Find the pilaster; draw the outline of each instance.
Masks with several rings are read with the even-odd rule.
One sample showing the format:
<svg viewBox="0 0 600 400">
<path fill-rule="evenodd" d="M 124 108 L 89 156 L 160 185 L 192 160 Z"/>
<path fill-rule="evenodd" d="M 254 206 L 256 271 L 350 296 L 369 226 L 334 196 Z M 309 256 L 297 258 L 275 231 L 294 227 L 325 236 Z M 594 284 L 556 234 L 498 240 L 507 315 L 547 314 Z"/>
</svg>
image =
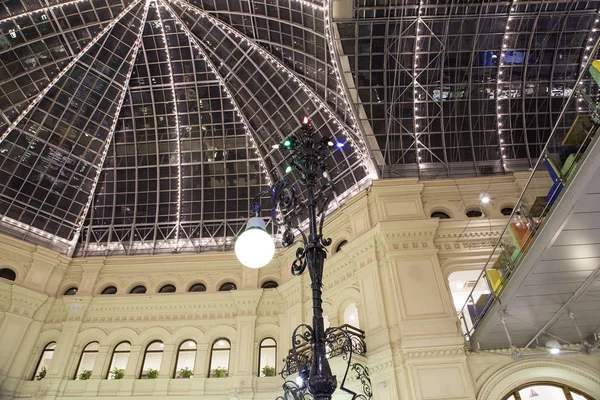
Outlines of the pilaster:
<svg viewBox="0 0 600 400">
<path fill-rule="evenodd" d="M 49 297 L 47 296 L 25 288 L 12 284 L 0 283 L 0 295 L 2 298 L 3 307 L 7 310 L 0 325 L 0 375 L 8 375 L 14 360 L 22 343 L 26 338 L 28 342 L 35 341 L 39 332 L 39 324 L 35 325 L 37 329 L 28 330 L 29 326 L 37 316 L 36 313 Z"/>
</svg>

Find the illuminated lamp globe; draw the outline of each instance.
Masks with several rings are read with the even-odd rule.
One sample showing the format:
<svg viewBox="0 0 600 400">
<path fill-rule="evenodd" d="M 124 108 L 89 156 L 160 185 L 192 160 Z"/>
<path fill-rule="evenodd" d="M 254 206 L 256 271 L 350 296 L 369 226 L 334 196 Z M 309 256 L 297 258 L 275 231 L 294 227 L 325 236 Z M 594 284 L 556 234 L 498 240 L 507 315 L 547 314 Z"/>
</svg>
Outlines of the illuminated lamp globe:
<svg viewBox="0 0 600 400">
<path fill-rule="evenodd" d="M 550 353 L 555 355 L 560 353 L 561 349 L 560 343 L 556 340 L 554 339 L 550 339 L 546 341 L 545 346 L 549 351 Z"/>
<path fill-rule="evenodd" d="M 261 268 L 268 264 L 274 256 L 275 246 L 272 237 L 266 231 L 264 220 L 259 217 L 251 217 L 248 221 L 246 229 L 238 238 L 235 245 L 235 254 L 239 261 L 245 266 L 249 268 Z"/>
</svg>

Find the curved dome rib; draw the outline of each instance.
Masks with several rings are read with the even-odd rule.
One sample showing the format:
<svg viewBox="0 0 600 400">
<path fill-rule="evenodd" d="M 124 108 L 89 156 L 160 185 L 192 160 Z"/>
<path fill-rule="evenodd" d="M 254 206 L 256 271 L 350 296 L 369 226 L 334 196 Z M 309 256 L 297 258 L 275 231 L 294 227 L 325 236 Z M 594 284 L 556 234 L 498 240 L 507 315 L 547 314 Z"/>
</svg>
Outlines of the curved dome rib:
<svg viewBox="0 0 600 400">
<path fill-rule="evenodd" d="M 18 18 L 25 16 L 29 16 L 38 13 L 43 13 L 49 11 L 60 8 L 67 5 L 79 3 L 86 0 L 68 0 L 61 3 L 53 4 L 38 8 L 27 10 L 21 10 L 21 11 L 4 18 L 0 18 L 0 23 Z"/>
<path fill-rule="evenodd" d="M 133 2 L 126 8 L 113 20 L 105 27 L 72 59 L 37 96 L 17 118 L 13 120 L 6 130 L 0 136 L 0 144 L 19 123 L 39 102 L 48 92 L 90 49 L 126 15 L 142 0 L 137 0 Z"/>
<path fill-rule="evenodd" d="M 286 136 L 300 127 L 299 117 L 303 109 L 313 116 L 313 122 L 318 131 L 325 135 L 337 136 L 341 127 L 337 127 L 321 109 L 319 103 L 307 93 L 303 91 L 299 80 L 290 73 L 280 70 L 270 62 L 255 48 L 247 42 L 232 38 L 230 33 L 219 24 L 213 24 L 211 20 L 180 10 L 179 14 L 186 25 L 192 26 L 191 32 L 201 40 L 199 42 L 211 56 L 216 58 L 221 76 L 226 76 L 229 88 L 235 88 L 234 95 L 242 99 L 252 98 L 250 102 L 240 103 L 256 132 L 260 132 L 256 139 L 258 144 L 268 152 L 271 170 L 283 171 L 285 158 L 280 150 L 270 149 L 271 145 L 278 143 Z M 332 176 L 337 176 L 341 181 L 352 176 L 353 165 L 362 163 L 366 165 L 364 158 L 354 151 L 350 154 L 338 154 Z M 352 178 L 353 182 L 345 181 L 338 192 L 342 193 L 364 177 L 364 169 L 359 179 Z M 286 84 L 293 91 L 286 95 L 281 90 Z M 340 161 L 348 163 L 346 167 L 340 168 Z M 253 110 L 253 105 L 258 107 L 258 113 Z M 224 53 L 228 54 L 228 58 L 221 58 Z M 238 48 L 236 51 L 226 50 Z M 239 58 L 243 54 L 247 54 L 243 58 Z M 245 71 L 253 71 L 252 75 Z M 271 139 L 269 135 L 277 135 Z M 247 86 L 253 88 L 250 92 Z"/>
<path fill-rule="evenodd" d="M 302 78 L 297 73 L 252 40 L 252 39 L 236 29 L 227 25 L 204 11 L 192 5 L 182 3 L 178 0 L 175 0 L 176 3 L 192 10 L 203 18 L 206 18 L 229 34 L 234 36 L 236 39 L 240 39 L 257 51 L 270 62 L 275 65 L 287 75 Z M 368 149 L 364 143 L 360 134 L 344 126 L 345 124 L 330 106 L 310 87 L 300 80 L 294 79 L 294 82 L 301 86 L 302 90 L 313 100 L 319 103 L 320 107 L 325 108 L 328 117 L 335 119 L 336 123 L 344 130 L 344 134 L 348 137 L 354 137 L 355 144 L 363 154 L 363 157 L 367 157 Z M 169 2 L 174 0 L 165 0 Z"/>
<path fill-rule="evenodd" d="M 300 80 L 303 85 L 323 101 L 352 131 L 356 131 L 360 141 L 364 141 L 364 132 L 358 124 L 350 95 L 344 89 L 341 76 L 336 65 L 336 54 L 332 49 L 333 43 L 330 39 L 330 21 L 327 7 L 305 1 L 290 0 L 271 3 L 253 2 L 251 7 L 232 10 L 232 3 L 227 2 L 167 0 L 181 8 L 190 9 L 204 17 L 214 15 L 221 25 L 236 37 L 240 37 L 273 59 Z M 373 174 L 378 174 L 374 164 L 370 169 Z M 251 21 L 252 27 L 246 23 L 246 18 Z"/>
<path fill-rule="evenodd" d="M 82 4 L 64 3 L 57 6 L 42 9 L 36 12 L 19 13 L 19 16 L 4 18 L 0 24 L 0 28 L 4 33 L 0 38 L 0 90 L 3 94 L 0 98 L 0 134 L 6 131 L 8 127 L 54 78 L 91 41 L 98 36 L 104 27 L 117 17 L 125 6 L 120 9 L 115 5 L 109 7 L 106 0 L 96 0 L 92 6 L 91 0 L 85 0 Z M 82 5 L 92 10 L 82 15 L 80 11 Z M 11 2 L 9 6 L 14 7 L 17 2 Z"/>
<path fill-rule="evenodd" d="M 171 91 L 174 117 L 175 119 L 176 144 L 177 182 L 177 201 L 176 206 L 177 208 L 175 241 L 179 243 L 181 215 L 181 187 L 182 183 L 181 160 L 181 151 L 180 130 L 179 117 L 173 72 L 171 62 L 169 47 L 162 18 L 159 11 L 158 14 L 158 19 L 160 24 L 161 36 L 164 42 L 167 66 L 169 73 L 169 83 Z"/>
<path fill-rule="evenodd" d="M 262 159 L 252 156 L 252 138 L 246 125 L 235 118 L 235 105 L 226 100 L 228 91 L 214 67 L 192 46 L 194 38 L 178 28 L 162 3 L 152 1 L 151 13 L 144 36 L 144 53 L 138 58 L 127 101 L 128 107 L 120 115 L 121 127 L 116 136 L 112 152 L 106 163 L 100 187 L 91 212 L 85 242 L 78 250 L 78 255 L 101 255 L 196 251 L 229 247 L 232 238 L 245 226 L 250 198 L 265 188 L 265 181 L 270 182 Z M 175 199 L 168 185 L 179 179 L 179 173 L 169 173 L 176 168 L 175 156 L 166 157 L 149 149 L 148 133 L 152 133 L 153 146 L 166 149 L 169 142 L 173 143 L 174 135 L 160 136 L 163 114 L 168 118 L 173 108 L 172 95 L 173 85 L 176 93 L 182 158 L 182 173 L 180 219 L 178 224 L 174 209 Z M 153 74 L 151 70 L 161 67 L 167 58 L 165 51 L 168 46 L 171 70 Z M 128 202 L 127 186 L 135 182 L 135 200 Z M 135 125 L 144 116 L 147 126 Z M 175 122 L 171 121 L 166 123 L 172 133 Z M 166 39 L 167 47 L 163 43 L 163 32 Z M 156 200 L 149 199 L 156 192 Z M 237 195 L 231 199 L 231 190 Z M 143 98 L 153 98 L 150 103 Z M 134 151 L 135 157 L 128 156 Z"/>
<path fill-rule="evenodd" d="M 79 55 L 63 72 L 44 93 L 14 127 L 4 135 L 0 150 L 10 162 L 5 161 L 0 169 L 0 212 L 3 216 L 1 228 L 6 231 L 17 230 L 21 236 L 37 242 L 51 240 L 50 246 L 68 253 L 73 249 L 72 245 L 76 240 L 95 185 L 104 156 L 103 150 L 111 139 L 112 128 L 120 106 L 118 98 L 127 84 L 127 61 L 129 53 L 134 53 L 132 45 L 138 36 L 129 29 L 138 25 L 144 8 L 140 1 L 136 1 L 103 30 L 103 34 L 86 47 L 86 52 Z M 102 49 L 109 49 L 127 40 L 133 42 L 128 45 L 129 52 L 115 57 L 111 60 L 102 55 Z"/>
</svg>

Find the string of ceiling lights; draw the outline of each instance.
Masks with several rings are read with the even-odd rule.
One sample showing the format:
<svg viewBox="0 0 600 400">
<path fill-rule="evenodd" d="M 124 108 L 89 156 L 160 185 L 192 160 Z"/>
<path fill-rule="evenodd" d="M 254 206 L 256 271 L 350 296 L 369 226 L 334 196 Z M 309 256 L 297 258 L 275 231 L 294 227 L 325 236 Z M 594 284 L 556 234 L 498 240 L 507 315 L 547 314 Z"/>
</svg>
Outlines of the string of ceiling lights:
<svg viewBox="0 0 600 400">
<path fill-rule="evenodd" d="M 417 10 L 417 17 L 415 23 L 415 27 L 414 60 L 412 74 L 412 84 L 413 88 L 412 92 L 413 96 L 413 132 L 417 166 L 419 171 L 423 168 L 422 159 L 420 153 L 421 149 L 419 147 L 419 135 L 420 127 L 419 120 L 420 116 L 418 115 L 419 109 L 417 102 L 418 95 L 417 92 L 417 79 L 419 74 L 417 70 L 418 66 L 418 61 L 420 46 L 420 27 L 423 2 L 422 0 L 419 3 Z"/>
<path fill-rule="evenodd" d="M 259 160 L 259 164 L 264 174 L 268 185 L 271 186 L 273 181 L 264 162 L 263 158 L 260 154 L 258 145 L 256 143 L 249 127 L 249 123 L 241 111 L 236 101 L 230 92 L 223 78 L 218 72 L 218 70 L 212 61 L 205 52 L 198 42 L 197 38 L 193 35 L 167 2 L 162 1 L 158 6 L 170 14 L 174 21 L 176 26 L 182 29 L 184 33 L 192 45 L 199 53 L 199 57 L 201 61 L 204 61 L 218 81 L 226 97 L 230 102 L 238 118 L 243 125 L 245 133 L 254 149 Z"/>
<path fill-rule="evenodd" d="M 180 125 L 178 107 L 178 103 L 174 83 L 174 79 L 169 48 L 165 32 L 163 21 L 159 11 L 158 13 L 159 21 L 159 27 L 161 31 L 161 35 L 160 36 L 163 42 L 170 82 L 170 88 L 174 110 L 176 138 L 176 153 L 177 175 L 177 189 L 176 218 L 175 239 L 178 243 L 180 234 L 181 212 L 182 179 L 181 156 L 181 148 Z M 151 0 L 155 7 L 156 5 L 156 0 Z"/>
<path fill-rule="evenodd" d="M 138 53 L 141 49 L 144 28 L 149 10 L 149 1 L 145 1 L 143 15 L 135 42 L 131 50 L 131 54 L 128 71 L 126 75 L 126 79 L 124 83 L 117 102 L 117 107 L 108 136 L 107 136 L 104 147 L 102 151 L 99 165 L 96 171 L 96 175 L 92 183 L 89 196 L 83 211 L 79 216 L 74 235 L 68 250 L 68 254 L 72 255 L 75 249 L 79 236 L 93 199 L 95 195 L 95 190 L 100 179 L 100 175 L 107 155 L 115 132 L 118 120 L 125 98 L 127 92 L 126 88 L 128 87 Z"/>
<path fill-rule="evenodd" d="M 586 39 L 586 41 L 579 74 L 581 75 L 586 67 L 589 63 L 589 58 L 592 54 L 594 48 L 593 43 L 598 39 L 594 37 L 598 35 L 597 33 L 600 29 L 600 10 L 594 19 L 589 35 Z M 578 91 L 578 103 L 582 102 L 584 100 L 582 91 Z M 577 109 L 579 113 L 584 113 L 589 111 L 583 109 L 579 103 Z M 597 91 L 596 97 L 596 101 L 598 101 L 598 96 L 600 95 L 600 91 Z M 583 80 L 580 80 L 579 84 L 580 86 L 584 84 Z"/>
<path fill-rule="evenodd" d="M 504 130 L 510 133 L 510 118 L 506 121 L 505 115 L 502 111 L 503 104 L 501 100 L 506 99 L 506 103 L 510 104 L 510 98 L 512 91 L 512 87 L 509 82 L 508 91 L 508 95 L 503 95 L 502 90 L 503 77 L 508 70 L 505 64 L 508 49 L 511 42 L 511 33 L 512 35 L 510 24 L 514 19 L 513 14 L 516 9 L 517 0 L 511 0 L 510 7 L 504 28 L 504 32 L 502 40 L 502 45 L 499 58 L 497 61 L 497 85 L 495 97 L 496 101 L 496 113 L 497 133 L 498 145 L 500 152 L 502 169 L 506 169 L 507 165 L 505 161 L 507 157 L 503 134 Z M 508 129 L 503 128 L 507 121 Z"/>
<path fill-rule="evenodd" d="M 342 98 L 347 108 L 346 110 L 352 117 L 354 122 L 352 128 L 354 129 L 353 134 L 350 134 L 337 114 L 307 85 L 292 71 L 276 58 L 251 39 L 241 32 L 193 5 L 189 3 L 178 0 L 168 0 L 164 2 L 171 2 L 184 9 L 189 10 L 202 18 L 208 19 L 209 21 L 237 39 L 248 45 L 262 56 L 274 66 L 277 70 L 286 74 L 303 90 L 310 100 L 318 104 L 320 108 L 324 110 L 325 114 L 329 117 L 345 137 L 345 141 L 358 151 L 363 167 L 368 173 L 370 170 L 369 164 L 370 162 L 367 146 L 359 132 L 356 131 L 358 128 L 352 109 L 348 104 L 345 94 L 341 93 Z M 308 2 L 300 0 L 292 0 L 315 9 L 323 11 L 325 9 Z M 338 76 L 337 81 L 338 90 L 343 89 Z M 190 31 L 188 37 L 193 36 Z M 332 64 L 336 63 L 331 59 Z M 336 69 L 334 64 L 332 69 Z"/>
<path fill-rule="evenodd" d="M 18 124 L 41 100 L 56 84 L 98 41 L 101 38 L 108 32 L 127 14 L 137 5 L 143 0 L 135 0 L 122 11 L 95 36 L 52 80 L 30 103 L 8 127 L 6 131 L 0 136 L 0 144 L 4 141 L 8 135 Z"/>
<path fill-rule="evenodd" d="M 36 14 L 49 12 L 63 7 L 69 5 L 79 3 L 86 1 L 91 1 L 89 0 L 70 0 L 63 3 L 50 5 L 40 8 L 16 14 L 6 18 L 0 20 L 0 24 L 9 21 L 15 20 L 19 18 L 36 15 Z"/>
</svg>

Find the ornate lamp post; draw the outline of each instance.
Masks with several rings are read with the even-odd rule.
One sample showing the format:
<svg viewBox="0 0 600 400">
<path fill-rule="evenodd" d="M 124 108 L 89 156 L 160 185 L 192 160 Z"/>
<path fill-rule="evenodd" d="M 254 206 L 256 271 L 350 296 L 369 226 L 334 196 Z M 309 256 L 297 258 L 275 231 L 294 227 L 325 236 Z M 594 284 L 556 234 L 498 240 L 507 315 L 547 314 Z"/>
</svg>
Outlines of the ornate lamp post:
<svg viewBox="0 0 600 400">
<path fill-rule="evenodd" d="M 360 347 L 364 354 L 364 342 L 358 343 L 340 328 L 330 328 L 325 331 L 322 304 L 322 281 L 326 247 L 331 244 L 331 239 L 323 237 L 323 224 L 326 210 L 333 194 L 333 183 L 326 168 L 325 161 L 332 149 L 344 147 L 344 143 L 325 138 L 315 140 L 309 117 L 304 116 L 299 134 L 289 137 L 281 144 L 272 147 L 291 151 L 290 163 L 286 169 L 286 173 L 296 170 L 299 182 L 306 188 L 306 203 L 298 203 L 297 190 L 285 179 L 279 180 L 267 191 L 258 194 L 251 203 L 251 210 L 256 215 L 249 219 L 246 230 L 238 239 L 235 246 L 236 255 L 242 264 L 251 268 L 259 268 L 267 264 L 274 254 L 273 241 L 266 232 L 264 222 L 259 216 L 261 209 L 260 198 L 270 196 L 273 221 L 283 228 L 282 243 L 284 247 L 292 244 L 295 236 L 293 232 L 298 232 L 302 239 L 302 247 L 298 248 L 291 269 L 292 275 L 299 276 L 308 268 L 311 281 L 313 318 L 311 326 L 303 324 L 295 328 L 292 340 L 293 359 L 288 361 L 281 374 L 284 378 L 298 371 L 297 380 L 284 382 L 285 399 L 306 399 L 329 400 L 337 387 L 337 378 L 333 375 L 328 359 L 332 352 L 344 353 L 349 364 L 340 387 L 344 391 L 355 394 L 355 398 L 370 399 L 370 383 L 367 370 L 361 366 L 351 365 L 351 353 Z M 357 394 L 343 387 L 350 367 L 357 372 L 366 394 Z M 308 217 L 308 235 L 299 227 L 299 221 Z M 310 351 L 301 353 L 299 347 L 309 347 Z"/>
</svg>

